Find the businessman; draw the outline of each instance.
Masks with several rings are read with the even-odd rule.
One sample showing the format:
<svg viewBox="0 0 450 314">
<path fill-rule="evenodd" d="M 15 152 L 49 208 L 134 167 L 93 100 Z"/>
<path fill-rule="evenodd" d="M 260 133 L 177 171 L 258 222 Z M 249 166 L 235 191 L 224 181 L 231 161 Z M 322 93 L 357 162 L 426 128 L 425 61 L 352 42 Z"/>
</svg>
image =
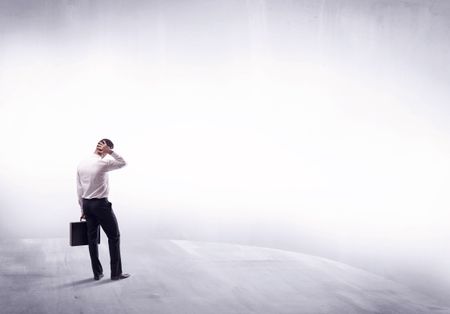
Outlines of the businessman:
<svg viewBox="0 0 450 314">
<path fill-rule="evenodd" d="M 108 199 L 109 186 L 108 181 L 108 172 L 125 166 L 126 162 L 120 155 L 113 151 L 114 145 L 109 139 L 102 139 L 98 144 L 93 154 L 88 158 L 79 163 L 77 170 L 77 185 L 78 199 L 81 209 L 81 218 L 87 219 L 88 241 L 90 257 L 95 280 L 100 280 L 103 276 L 103 269 L 98 256 L 98 229 L 100 225 L 108 237 L 109 251 L 110 255 L 111 277 L 112 280 L 118 280 L 127 278 L 131 275 L 122 272 L 120 249 L 120 233 L 116 217 L 112 209 L 112 204 Z M 113 158 L 104 157 L 108 155 Z"/>
</svg>

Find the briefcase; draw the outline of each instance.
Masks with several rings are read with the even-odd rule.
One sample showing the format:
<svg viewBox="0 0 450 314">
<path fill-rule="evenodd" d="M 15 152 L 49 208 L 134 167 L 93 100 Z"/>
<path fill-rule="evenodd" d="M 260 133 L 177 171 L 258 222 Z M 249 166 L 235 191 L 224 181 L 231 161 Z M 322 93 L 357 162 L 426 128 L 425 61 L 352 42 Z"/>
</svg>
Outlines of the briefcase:
<svg viewBox="0 0 450 314">
<path fill-rule="evenodd" d="M 70 245 L 73 246 L 77 246 L 88 245 L 87 229 L 87 225 L 86 221 L 82 221 L 78 222 L 71 222 L 70 225 Z M 97 232 L 97 236 L 98 242 L 100 245 L 100 228 L 98 227 Z"/>
</svg>

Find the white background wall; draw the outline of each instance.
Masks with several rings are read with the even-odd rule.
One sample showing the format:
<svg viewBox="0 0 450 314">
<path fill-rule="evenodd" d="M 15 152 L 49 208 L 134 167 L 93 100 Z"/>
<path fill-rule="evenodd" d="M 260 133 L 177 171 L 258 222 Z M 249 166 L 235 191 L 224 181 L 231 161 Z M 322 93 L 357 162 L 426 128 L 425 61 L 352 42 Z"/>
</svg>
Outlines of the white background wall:
<svg viewBox="0 0 450 314">
<path fill-rule="evenodd" d="M 406 283 L 445 300 L 450 283 L 449 224 L 450 153 L 450 91 L 450 5 L 445 1 L 312 1 L 195 1 L 0 1 L 0 237 L 67 237 L 68 222 L 79 219 L 75 185 L 76 163 L 94 149 L 97 141 L 105 136 L 113 140 L 129 166 L 110 175 L 112 200 L 124 237 L 154 237 L 228 241 L 295 250 L 340 260 Z"/>
</svg>

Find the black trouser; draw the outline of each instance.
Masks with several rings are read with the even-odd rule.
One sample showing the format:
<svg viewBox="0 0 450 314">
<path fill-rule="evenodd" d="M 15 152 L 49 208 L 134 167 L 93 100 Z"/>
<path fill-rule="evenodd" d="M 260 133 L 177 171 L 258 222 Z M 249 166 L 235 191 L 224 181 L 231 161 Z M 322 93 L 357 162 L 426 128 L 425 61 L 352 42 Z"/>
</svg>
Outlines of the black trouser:
<svg viewBox="0 0 450 314">
<path fill-rule="evenodd" d="M 108 237 L 111 271 L 111 277 L 118 276 L 122 274 L 121 258 L 120 253 L 120 234 L 116 217 L 112 209 L 112 205 L 106 198 L 99 199 L 83 199 L 83 210 L 86 217 L 89 249 L 92 267 L 94 276 L 104 273 L 98 255 L 98 229 L 100 225 Z"/>
</svg>

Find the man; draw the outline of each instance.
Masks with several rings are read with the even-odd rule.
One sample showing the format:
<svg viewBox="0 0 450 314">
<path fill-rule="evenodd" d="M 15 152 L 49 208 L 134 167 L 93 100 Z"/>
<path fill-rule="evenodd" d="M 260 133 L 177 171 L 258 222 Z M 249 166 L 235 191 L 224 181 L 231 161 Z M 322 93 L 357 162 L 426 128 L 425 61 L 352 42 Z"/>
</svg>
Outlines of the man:
<svg viewBox="0 0 450 314">
<path fill-rule="evenodd" d="M 113 151 L 114 145 L 109 139 L 103 139 L 98 143 L 93 155 L 80 163 L 77 170 L 77 189 L 79 202 L 81 209 L 81 219 L 85 218 L 87 223 L 89 252 L 95 280 L 99 280 L 104 276 L 102 266 L 99 260 L 98 253 L 98 229 L 100 225 L 108 237 L 111 271 L 111 279 L 116 280 L 128 278 L 131 275 L 122 273 L 120 250 L 120 234 L 116 217 L 112 209 L 112 203 L 108 201 L 108 194 L 109 190 L 108 179 L 108 172 L 117 169 L 124 167 L 126 163 L 120 155 Z M 113 158 L 104 158 L 108 154 Z"/>
</svg>

